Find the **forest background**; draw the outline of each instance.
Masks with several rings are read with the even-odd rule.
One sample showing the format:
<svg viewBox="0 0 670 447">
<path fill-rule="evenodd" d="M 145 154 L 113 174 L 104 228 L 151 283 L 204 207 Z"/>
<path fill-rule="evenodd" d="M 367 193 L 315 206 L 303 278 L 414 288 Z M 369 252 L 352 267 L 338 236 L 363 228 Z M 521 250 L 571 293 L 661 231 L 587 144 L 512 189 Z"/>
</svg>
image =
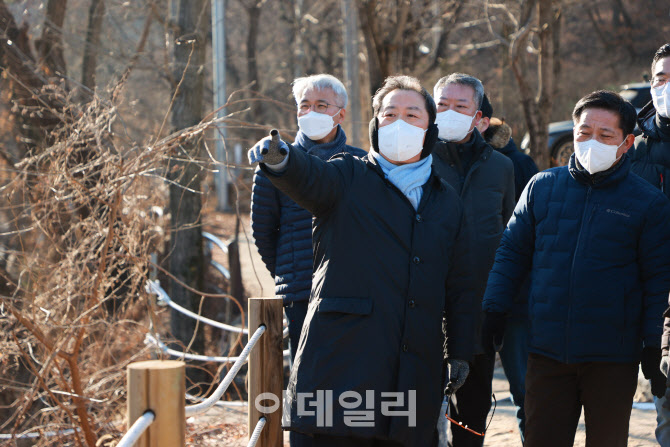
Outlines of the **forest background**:
<svg viewBox="0 0 670 447">
<path fill-rule="evenodd" d="M 208 265 L 211 254 L 201 242 L 203 230 L 215 228 L 213 217 L 218 209 L 231 217 L 233 224 L 218 227 L 218 235 L 231 240 L 232 253 L 249 207 L 252 170 L 241 160 L 236 161 L 233 148 L 239 144 L 243 152 L 275 127 L 290 141 L 298 128 L 290 83 L 295 77 L 329 72 L 345 82 L 350 92 L 345 129 L 350 143 L 368 150 L 367 128 L 371 115 L 371 97 L 387 75 L 406 74 L 418 77 L 429 91 L 439 78 L 455 71 L 471 74 L 482 80 L 496 115 L 511 125 L 517 143 L 529 131 L 531 154 L 541 168 L 548 168 L 547 124 L 568 118 L 577 99 L 596 89 L 619 90 L 620 85 L 646 79 L 654 53 L 670 36 L 670 6 L 654 0 L 507 0 L 419 1 L 397 0 L 228 0 L 216 2 L 224 8 L 226 101 L 223 112 L 214 109 L 212 3 L 204 0 L 0 0 L 0 315 L 0 432 L 19 433 L 36 427 L 79 428 L 70 438 L 73 445 L 94 445 L 105 436 L 118 437 L 124 412 L 123 373 L 128 362 L 149 357 L 152 350 L 141 342 L 148 332 L 159 334 L 182 349 L 211 354 L 239 351 L 240 341 L 195 327 L 194 323 L 157 308 L 144 287 L 147 279 L 158 276 L 175 302 L 212 316 L 245 322 L 246 297 L 234 256 L 230 262 L 231 280 L 220 278 Z M 225 367 L 193 367 L 189 374 L 190 385 L 202 394 Z M 221 168 L 229 174 L 229 206 L 223 211 L 217 202 L 214 178 Z M 224 135 L 226 152 L 223 161 L 213 149 Z M 240 382 L 237 397 L 244 397 L 244 383 Z"/>
</svg>

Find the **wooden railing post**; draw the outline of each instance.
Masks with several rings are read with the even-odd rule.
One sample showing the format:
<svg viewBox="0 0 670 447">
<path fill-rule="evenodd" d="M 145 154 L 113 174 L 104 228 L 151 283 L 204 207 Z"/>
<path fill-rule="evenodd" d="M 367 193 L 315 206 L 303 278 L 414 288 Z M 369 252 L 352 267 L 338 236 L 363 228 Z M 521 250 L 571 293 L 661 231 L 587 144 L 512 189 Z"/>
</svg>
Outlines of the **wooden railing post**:
<svg viewBox="0 0 670 447">
<path fill-rule="evenodd" d="M 282 346 L 283 338 L 283 307 L 281 298 L 249 298 L 249 334 L 252 335 L 260 325 L 266 325 L 266 330 L 251 351 L 248 364 L 249 401 L 248 422 L 251 435 L 259 419 L 264 416 L 267 421 L 257 444 L 258 447 L 283 447 L 283 436 L 281 426 L 282 411 L 283 369 L 283 350 Z"/>
<path fill-rule="evenodd" d="M 184 447 L 185 443 L 185 366 L 184 362 L 167 360 L 167 361 L 152 360 L 129 364 L 127 371 L 128 387 L 127 408 L 128 428 L 146 411 L 151 409 L 155 414 L 155 419 L 135 445 L 137 447 Z"/>
</svg>

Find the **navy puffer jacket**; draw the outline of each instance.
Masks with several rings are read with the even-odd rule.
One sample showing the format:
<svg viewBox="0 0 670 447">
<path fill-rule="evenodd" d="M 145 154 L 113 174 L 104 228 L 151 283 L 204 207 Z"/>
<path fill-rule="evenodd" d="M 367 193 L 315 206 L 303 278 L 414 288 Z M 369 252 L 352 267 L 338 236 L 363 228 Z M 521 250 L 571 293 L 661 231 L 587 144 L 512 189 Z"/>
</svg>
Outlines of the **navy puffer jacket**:
<svg viewBox="0 0 670 447">
<path fill-rule="evenodd" d="M 260 169 L 256 169 L 253 181 L 251 211 L 251 220 L 252 234 L 262 259 L 268 270 L 275 280 L 275 296 L 283 298 L 284 305 L 294 301 L 308 300 L 310 295 L 313 265 L 312 256 L 312 215 L 275 187 Z M 340 126 L 334 140 L 330 143 L 316 144 L 299 131 L 292 147 L 326 160 L 339 153 L 346 152 L 361 158 L 367 154 L 364 150 L 346 145 L 346 135 Z"/>
<path fill-rule="evenodd" d="M 521 278 L 529 271 L 531 275 L 529 310 L 531 327 L 529 351 L 566 363 L 597 361 L 620 362 L 639 362 L 642 345 L 660 347 L 662 326 L 670 285 L 670 200 L 630 170 L 630 161 L 626 155 L 613 169 L 593 176 L 578 168 L 573 154 L 569 166 L 552 169 L 536 174 L 525 189 L 503 236 L 488 283 L 483 306 L 486 311 L 507 312 L 511 307 Z"/>
</svg>

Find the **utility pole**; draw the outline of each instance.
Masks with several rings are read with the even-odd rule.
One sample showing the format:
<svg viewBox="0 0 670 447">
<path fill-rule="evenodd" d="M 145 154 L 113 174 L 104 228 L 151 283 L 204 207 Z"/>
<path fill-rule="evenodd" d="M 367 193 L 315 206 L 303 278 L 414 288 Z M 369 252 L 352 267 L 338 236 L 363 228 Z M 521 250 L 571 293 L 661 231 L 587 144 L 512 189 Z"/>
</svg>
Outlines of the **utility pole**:
<svg viewBox="0 0 670 447">
<path fill-rule="evenodd" d="M 216 111 L 216 118 L 221 118 L 225 116 L 225 109 L 220 109 L 226 102 L 226 78 L 225 71 L 226 67 L 225 56 L 225 0 L 211 0 L 212 35 L 213 91 L 213 106 Z M 225 146 L 226 128 L 219 123 L 215 143 L 216 160 L 226 165 L 219 165 L 218 172 L 215 177 L 215 185 L 217 197 L 217 211 L 230 211 L 228 187 L 228 158 Z"/>
<path fill-rule="evenodd" d="M 353 146 L 357 147 L 361 147 L 360 135 L 361 123 L 359 76 L 358 41 L 357 10 L 354 4 L 353 0 L 344 0 L 342 3 L 342 13 L 344 20 L 344 40 L 345 46 L 344 69 L 346 77 L 345 83 L 348 91 L 349 102 L 347 109 L 350 117 L 351 131 L 347 136 Z"/>
</svg>

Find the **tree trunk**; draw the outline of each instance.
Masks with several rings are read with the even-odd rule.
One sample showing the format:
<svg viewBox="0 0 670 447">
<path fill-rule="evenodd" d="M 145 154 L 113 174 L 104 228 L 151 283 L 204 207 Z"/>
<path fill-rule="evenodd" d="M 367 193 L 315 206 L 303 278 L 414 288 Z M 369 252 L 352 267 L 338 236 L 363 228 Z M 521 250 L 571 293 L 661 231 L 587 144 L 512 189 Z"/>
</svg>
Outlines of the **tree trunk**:
<svg viewBox="0 0 670 447">
<path fill-rule="evenodd" d="M 181 282 L 196 290 L 204 290 L 204 269 L 201 224 L 201 169 L 195 162 L 186 161 L 192 157 L 197 159 L 200 151 L 199 141 L 188 139 L 181 144 L 180 151 L 169 163 L 168 177 L 172 181 L 169 188 L 171 221 L 169 264 L 170 273 Z M 175 80 L 182 80 L 175 85 L 174 101 L 170 119 L 174 131 L 198 124 L 201 120 L 204 83 L 202 66 L 204 62 L 205 40 L 205 25 L 210 22 L 199 18 L 204 9 L 204 0 L 171 0 L 173 49 L 174 67 L 173 75 Z M 197 353 L 204 353 L 203 330 L 194 335 L 196 321 L 173 311 L 171 321 L 172 336 Z M 177 304 L 197 312 L 201 296 L 190 291 L 173 280 L 170 289 L 170 296 Z M 196 383 L 204 379 L 198 369 L 187 370 L 189 378 Z"/>
<path fill-rule="evenodd" d="M 261 11 L 261 2 L 253 2 L 252 6 L 246 7 L 249 21 L 247 40 L 247 68 L 248 84 L 253 83 L 252 89 L 258 92 L 262 91 L 258 72 L 257 47 L 258 36 L 261 31 L 259 28 L 259 23 Z M 250 110 L 251 116 L 250 122 L 259 123 L 263 122 L 262 109 L 260 101 L 252 101 L 250 104 Z M 264 132 L 258 131 L 256 136 L 261 139 L 264 135 Z"/>
<path fill-rule="evenodd" d="M 40 64 L 49 76 L 57 75 L 62 76 L 66 76 L 66 66 L 63 48 L 62 29 L 64 21 L 67 4 L 67 0 L 49 0 L 47 4 L 47 8 L 42 36 L 36 42 L 36 47 L 40 60 Z"/>
<path fill-rule="evenodd" d="M 100 33 L 105 12 L 105 0 L 92 0 L 89 9 L 88 26 L 86 34 L 82 64 L 82 84 L 93 92 L 96 87 L 96 81 L 95 77 L 97 66 L 97 54 L 99 49 Z"/>
</svg>

